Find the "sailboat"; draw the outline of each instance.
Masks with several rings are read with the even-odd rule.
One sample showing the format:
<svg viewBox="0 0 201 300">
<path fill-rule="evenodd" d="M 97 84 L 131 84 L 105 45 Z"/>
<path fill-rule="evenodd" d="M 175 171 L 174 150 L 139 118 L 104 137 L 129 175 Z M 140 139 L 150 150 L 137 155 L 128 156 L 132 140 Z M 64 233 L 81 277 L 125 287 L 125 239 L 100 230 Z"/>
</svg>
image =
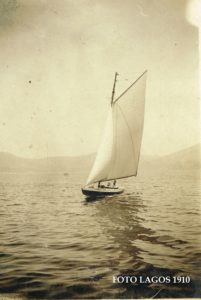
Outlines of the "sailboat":
<svg viewBox="0 0 201 300">
<path fill-rule="evenodd" d="M 145 97 L 146 77 L 147 71 L 145 71 L 118 97 L 115 100 L 115 90 L 118 74 L 116 71 L 115 75 L 110 106 L 105 129 L 102 141 L 91 171 L 85 186 L 81 189 L 83 194 L 88 197 L 103 197 L 123 193 L 125 188 L 117 186 L 117 179 L 126 178 L 137 175 L 142 137 L 143 132 L 144 116 Z"/>
</svg>

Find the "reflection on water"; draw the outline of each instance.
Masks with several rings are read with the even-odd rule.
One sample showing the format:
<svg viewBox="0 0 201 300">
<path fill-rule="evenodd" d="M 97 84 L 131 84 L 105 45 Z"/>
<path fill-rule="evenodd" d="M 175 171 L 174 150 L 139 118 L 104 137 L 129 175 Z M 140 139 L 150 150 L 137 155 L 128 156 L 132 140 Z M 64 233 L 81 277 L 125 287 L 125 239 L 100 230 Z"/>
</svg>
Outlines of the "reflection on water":
<svg viewBox="0 0 201 300">
<path fill-rule="evenodd" d="M 86 202 L 80 191 L 82 178 L 78 176 L 66 177 L 59 174 L 0 174 L 0 218 L 1 222 L 0 235 L 0 293 L 16 292 L 28 298 L 46 298 L 50 299 L 83 298 L 151 298 L 155 295 L 160 298 L 169 297 L 197 297 L 201 296 L 199 275 L 201 270 L 200 231 L 201 226 L 200 209 L 200 190 L 198 180 L 194 174 L 176 174 L 150 176 L 140 176 L 136 179 L 122 181 L 126 191 L 124 194 L 94 202 Z M 158 283 L 136 284 L 113 283 L 113 276 L 120 275 L 149 276 L 190 276 L 192 281 L 188 284 Z"/>
</svg>

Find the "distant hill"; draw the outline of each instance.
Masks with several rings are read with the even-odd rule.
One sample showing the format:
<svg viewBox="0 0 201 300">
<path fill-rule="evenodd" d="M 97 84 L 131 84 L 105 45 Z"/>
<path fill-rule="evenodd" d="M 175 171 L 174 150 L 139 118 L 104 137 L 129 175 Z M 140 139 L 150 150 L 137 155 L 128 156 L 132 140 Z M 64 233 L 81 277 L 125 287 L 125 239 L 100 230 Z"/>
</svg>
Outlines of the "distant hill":
<svg viewBox="0 0 201 300">
<path fill-rule="evenodd" d="M 201 152 L 200 145 L 198 144 L 191 147 L 182 150 L 177 152 L 171 153 L 171 154 L 160 157 L 158 157 L 146 158 L 146 160 L 142 160 L 141 164 L 142 168 L 149 168 L 161 170 L 166 169 L 176 169 L 180 170 L 185 169 L 183 170 L 196 169 L 200 169 L 201 167 Z"/>
<path fill-rule="evenodd" d="M 93 162 L 95 155 L 93 154 L 84 156 L 72 157 L 53 157 L 38 159 L 30 159 L 18 157 L 14 155 L 4 152 L 0 152 L 0 172 L 28 172 L 26 171 L 35 172 L 65 172 L 63 173 L 82 171 L 82 169 L 89 169 Z"/>
<path fill-rule="evenodd" d="M 0 152 L 0 172 L 25 172 L 29 171 L 32 172 L 61 172 L 65 173 L 80 172 L 86 172 L 88 173 L 93 163 L 96 154 L 74 157 L 54 157 L 39 159 L 31 159 L 21 158 L 11 154 L 3 152 Z M 172 169 L 197 169 L 201 168 L 200 145 L 193 145 L 195 146 L 164 156 L 160 157 L 150 156 L 145 157 L 141 157 L 140 162 L 140 169 L 144 170 L 149 169 L 155 170 Z"/>
</svg>

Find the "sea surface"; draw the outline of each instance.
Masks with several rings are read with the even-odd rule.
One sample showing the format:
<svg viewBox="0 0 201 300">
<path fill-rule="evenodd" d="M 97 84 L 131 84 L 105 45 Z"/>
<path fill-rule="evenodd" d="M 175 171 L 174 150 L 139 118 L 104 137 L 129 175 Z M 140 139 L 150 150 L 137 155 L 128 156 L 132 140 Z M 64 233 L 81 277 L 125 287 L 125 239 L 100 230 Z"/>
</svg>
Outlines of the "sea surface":
<svg viewBox="0 0 201 300">
<path fill-rule="evenodd" d="M 141 174 L 137 177 L 118 182 L 125 187 L 125 193 L 121 195 L 90 202 L 86 201 L 80 190 L 86 176 L 77 173 L 68 175 L 56 173 L 0 173 L 0 294 L 14 294 L 25 299 L 51 299 L 138 298 L 162 298 L 201 297 L 201 217 L 200 186 L 199 175 L 195 172 L 153 173 Z M 132 276 L 133 280 L 137 277 L 137 283 L 127 282 L 117 282 L 117 276 L 120 281 L 125 280 L 126 276 Z M 173 282 L 174 278 L 178 281 L 185 282 Z"/>
</svg>

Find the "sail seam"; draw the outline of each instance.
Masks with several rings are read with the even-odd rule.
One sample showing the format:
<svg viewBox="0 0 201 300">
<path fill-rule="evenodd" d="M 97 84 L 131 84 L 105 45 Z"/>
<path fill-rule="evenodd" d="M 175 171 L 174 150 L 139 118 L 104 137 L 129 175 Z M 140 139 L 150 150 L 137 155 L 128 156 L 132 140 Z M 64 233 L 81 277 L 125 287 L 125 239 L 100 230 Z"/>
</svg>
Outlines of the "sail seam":
<svg viewBox="0 0 201 300">
<path fill-rule="evenodd" d="M 136 158 L 135 151 L 135 147 L 131 132 L 131 130 L 129 126 L 126 118 L 120 106 L 117 104 L 119 108 L 123 118 L 124 119 L 127 126 L 128 130 L 132 143 L 133 148 L 132 151 L 133 149 L 132 153 L 133 151 L 134 161 Z"/>
</svg>

